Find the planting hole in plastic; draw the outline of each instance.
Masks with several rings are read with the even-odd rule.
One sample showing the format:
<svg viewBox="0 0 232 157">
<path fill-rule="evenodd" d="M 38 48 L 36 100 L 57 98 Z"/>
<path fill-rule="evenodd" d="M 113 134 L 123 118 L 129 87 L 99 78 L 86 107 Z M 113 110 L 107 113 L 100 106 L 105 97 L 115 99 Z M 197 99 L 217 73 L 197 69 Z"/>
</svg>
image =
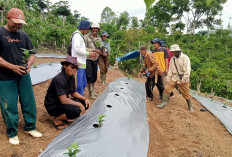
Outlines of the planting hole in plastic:
<svg viewBox="0 0 232 157">
<path fill-rule="evenodd" d="M 105 105 L 109 108 L 114 107 L 110 105 L 109 105 Z"/>
<path fill-rule="evenodd" d="M 119 94 L 114 94 L 117 96 L 119 96 Z"/>
<path fill-rule="evenodd" d="M 98 128 L 100 126 L 97 124 L 93 124 L 93 127 Z"/>
</svg>

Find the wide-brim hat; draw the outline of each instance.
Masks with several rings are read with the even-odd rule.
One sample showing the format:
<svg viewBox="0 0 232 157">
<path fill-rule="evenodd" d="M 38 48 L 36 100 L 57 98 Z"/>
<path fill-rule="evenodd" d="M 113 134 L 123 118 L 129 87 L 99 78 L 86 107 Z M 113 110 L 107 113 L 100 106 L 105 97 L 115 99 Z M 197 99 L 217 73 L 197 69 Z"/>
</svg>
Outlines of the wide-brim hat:
<svg viewBox="0 0 232 157">
<path fill-rule="evenodd" d="M 155 39 L 151 40 L 151 43 L 154 44 L 156 42 L 160 43 L 161 46 L 161 40 L 158 38 L 153 38 Z"/>
<path fill-rule="evenodd" d="M 93 23 L 91 27 L 93 28 L 91 29 L 96 28 L 98 28 L 100 32 L 101 28 L 100 30 L 100 25 L 97 23 Z"/>
<path fill-rule="evenodd" d="M 17 8 L 14 8 L 10 9 L 7 15 L 7 18 L 10 18 L 14 23 L 19 24 L 27 24 L 25 21 L 25 17 L 23 11 Z"/>
<path fill-rule="evenodd" d="M 109 38 L 109 36 L 107 32 L 105 31 L 103 32 L 102 32 L 101 36 L 107 36 L 105 37 Z"/>
<path fill-rule="evenodd" d="M 85 20 L 81 21 L 78 27 L 78 29 L 81 29 L 86 30 L 91 29 L 91 26 L 89 21 Z"/>
<path fill-rule="evenodd" d="M 181 51 L 181 50 L 178 44 L 175 44 L 171 46 L 169 51 Z"/>
<path fill-rule="evenodd" d="M 166 46 L 166 42 L 165 41 L 161 41 L 161 47 L 165 47 Z"/>
<path fill-rule="evenodd" d="M 61 63 L 61 65 L 63 65 L 71 64 L 77 67 L 78 69 L 77 57 L 69 56 L 67 56 L 64 62 L 63 60 Z"/>
</svg>

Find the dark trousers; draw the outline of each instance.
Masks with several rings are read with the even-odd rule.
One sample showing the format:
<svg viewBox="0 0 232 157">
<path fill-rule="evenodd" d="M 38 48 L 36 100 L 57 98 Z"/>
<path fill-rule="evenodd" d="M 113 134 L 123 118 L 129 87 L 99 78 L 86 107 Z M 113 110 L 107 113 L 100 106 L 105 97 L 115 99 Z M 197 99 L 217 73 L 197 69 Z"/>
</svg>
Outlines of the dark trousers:
<svg viewBox="0 0 232 157">
<path fill-rule="evenodd" d="M 161 99 L 162 99 L 163 91 L 164 93 L 164 88 L 162 80 L 162 77 L 160 76 L 158 76 L 158 79 L 156 84 L 154 83 L 154 87 L 153 85 L 152 92 L 155 85 L 157 86 L 159 93 Z M 155 76 L 154 78 L 154 82 L 155 82 Z"/>
<path fill-rule="evenodd" d="M 153 98 L 153 90 L 155 83 L 155 76 L 151 76 L 153 77 L 147 77 L 147 79 L 145 83 L 146 93 L 147 97 L 151 98 L 152 100 Z"/>
<path fill-rule="evenodd" d="M 50 107 L 50 105 L 45 104 L 45 106 L 50 116 L 57 117 L 63 114 L 66 114 L 67 119 L 74 119 L 80 116 L 81 111 L 80 107 L 75 105 L 69 104 L 61 104 L 53 105 L 53 107 Z M 86 108 L 84 109 L 88 109 L 88 108 L 83 100 L 80 100 L 76 98 L 70 98 L 74 101 L 79 102 Z"/>
<path fill-rule="evenodd" d="M 87 82 L 88 84 L 95 83 L 97 79 L 98 62 L 98 60 L 95 60 L 95 61 L 87 59 L 86 62 L 86 74 Z"/>
</svg>

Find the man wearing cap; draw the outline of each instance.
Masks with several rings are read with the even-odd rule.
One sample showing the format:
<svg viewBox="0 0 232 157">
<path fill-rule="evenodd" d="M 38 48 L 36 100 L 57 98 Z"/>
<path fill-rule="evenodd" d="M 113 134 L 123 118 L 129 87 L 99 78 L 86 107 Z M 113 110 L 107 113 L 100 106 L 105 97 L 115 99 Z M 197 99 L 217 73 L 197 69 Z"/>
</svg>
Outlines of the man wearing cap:
<svg viewBox="0 0 232 157">
<path fill-rule="evenodd" d="M 162 103 L 156 107 L 163 109 L 166 105 L 167 106 L 169 98 L 169 95 L 177 85 L 184 98 L 186 99 L 188 106 L 189 111 L 192 112 L 194 111 L 193 107 L 192 107 L 190 91 L 189 84 L 190 86 L 190 70 L 191 72 L 190 60 L 188 56 L 181 52 L 179 45 L 175 44 L 170 47 L 170 50 L 174 55 L 171 60 L 167 77 L 167 84 L 166 84 L 162 99 Z"/>
<path fill-rule="evenodd" d="M 92 106 L 91 105 L 88 99 L 87 99 L 76 91 L 75 86 L 75 75 L 76 71 L 78 68 L 77 61 L 77 57 L 67 56 L 65 61 L 61 62 L 62 66 L 62 70 L 58 75 L 54 77 L 47 91 L 47 92 L 44 103 L 45 107 L 48 111 L 49 115 L 55 117 L 54 120 L 54 124 L 57 129 L 63 129 L 67 127 L 67 126 L 68 125 L 63 123 L 64 120 L 69 121 L 71 121 L 77 118 L 84 113 L 86 112 L 84 111 L 88 109 Z M 73 98 L 69 98 L 70 93 Z"/>
<path fill-rule="evenodd" d="M 43 135 L 36 130 L 36 105 L 32 86 L 31 79 L 29 74 L 31 65 L 33 65 L 35 58 L 34 54 L 36 53 L 29 37 L 26 33 L 19 29 L 24 25 L 22 24 L 26 24 L 24 15 L 23 11 L 17 8 L 13 8 L 8 11 L 7 17 L 7 24 L 0 28 L 0 105 L 3 118 L 7 128 L 7 134 L 9 137 L 9 142 L 12 144 L 19 144 L 18 133 L 18 97 L 20 103 L 25 123 L 24 127 L 24 131 L 34 137 L 40 137 Z M 23 49 L 30 50 L 30 56 L 27 62 L 27 67 L 22 66 L 23 55 Z"/>
<path fill-rule="evenodd" d="M 163 72 L 161 76 L 158 76 L 158 81 L 156 85 L 159 91 L 160 98 L 162 99 L 162 97 L 164 89 L 164 85 L 166 81 L 166 76 L 168 72 L 168 60 L 169 56 L 167 51 L 166 49 L 161 47 L 161 40 L 159 38 L 156 38 L 150 42 L 154 45 L 155 49 L 152 52 L 159 64 L 161 71 Z"/>
<path fill-rule="evenodd" d="M 162 72 L 156 59 L 152 54 L 152 53 L 148 51 L 145 45 L 141 45 L 139 50 L 141 54 L 145 57 L 145 64 L 143 68 L 142 67 L 138 75 L 139 76 L 141 76 L 142 73 L 149 74 L 145 83 L 146 90 L 146 94 L 149 100 L 150 99 L 152 102 L 153 98 L 153 88 L 151 87 L 155 86 L 152 84 L 156 83 L 154 81 L 154 75 L 156 71 L 159 74 L 157 75 L 162 75 Z"/>
<path fill-rule="evenodd" d="M 107 32 L 105 30 L 103 33 L 102 31 L 101 38 L 102 40 L 101 45 L 102 45 L 104 49 L 102 50 L 104 50 L 102 54 L 99 55 L 99 65 L 100 71 L 101 81 L 101 85 L 107 85 L 106 80 L 106 74 L 108 70 L 108 65 L 109 65 L 108 61 L 108 57 L 110 53 L 110 44 L 107 40 L 108 37 L 109 39 L 109 36 Z"/>
<path fill-rule="evenodd" d="M 102 53 L 101 49 L 100 51 L 101 43 L 101 39 L 98 35 L 99 30 L 100 32 L 100 28 L 99 24 L 95 23 L 93 23 L 91 33 L 88 33 L 90 34 L 84 36 L 86 47 L 88 52 L 89 51 L 93 51 L 98 53 L 98 54 L 95 58 L 87 57 L 87 65 L 86 70 L 87 84 L 90 98 L 92 99 L 96 99 L 96 95 L 97 96 L 99 95 L 95 93 L 95 88 L 94 90 L 95 83 L 97 79 L 98 60 L 99 54 L 103 54 Z"/>
<path fill-rule="evenodd" d="M 73 57 L 77 57 L 77 60 L 79 67 L 77 71 L 76 80 L 76 87 L 77 85 L 76 91 L 82 95 L 84 94 L 84 90 L 86 86 L 87 82 L 86 77 L 86 58 L 89 57 L 96 57 L 96 52 L 91 51 L 87 51 L 86 48 L 84 38 L 83 36 L 87 34 L 91 28 L 90 23 L 89 21 L 88 21 L 85 20 L 81 21 L 78 27 L 78 30 L 75 31 L 72 36 L 72 43 L 71 54 Z"/>
</svg>

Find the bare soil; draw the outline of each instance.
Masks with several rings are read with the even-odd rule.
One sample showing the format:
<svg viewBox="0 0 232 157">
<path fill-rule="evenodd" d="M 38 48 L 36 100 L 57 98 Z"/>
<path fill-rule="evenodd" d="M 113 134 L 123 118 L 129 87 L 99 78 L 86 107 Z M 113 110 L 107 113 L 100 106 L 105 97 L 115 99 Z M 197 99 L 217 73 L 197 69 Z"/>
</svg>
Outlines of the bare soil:
<svg viewBox="0 0 232 157">
<path fill-rule="evenodd" d="M 213 116 L 209 111 L 201 112 L 202 105 L 197 101 L 193 99 L 193 104 L 195 111 L 194 113 L 189 113 L 187 109 L 187 105 L 183 97 L 176 91 L 174 91 L 175 97 L 170 98 L 169 105 L 164 109 L 159 109 L 155 107 L 162 102 L 158 98 L 158 90 L 155 88 L 154 92 L 155 100 L 151 101 L 147 100 L 147 110 L 149 126 L 150 136 L 148 155 L 148 157 L 224 157 L 232 157 L 232 136 L 225 128 L 218 119 Z M 20 157 L 35 157 L 39 155 L 56 136 L 62 132 L 62 130 L 56 130 L 52 125 L 53 118 L 49 116 L 43 104 L 46 92 L 51 80 L 50 80 L 38 85 L 33 86 L 37 105 L 37 130 L 43 133 L 43 137 L 38 139 L 33 138 L 23 132 L 23 127 L 24 123 L 20 108 L 19 109 L 19 119 L 18 134 L 20 142 L 20 145 L 13 145 L 9 144 L 7 135 L 5 134 L 6 128 L 2 118 L 0 116 L 0 136 L 1 142 L 0 153 L 0 157 L 10 157 L 14 155 Z M 107 75 L 107 82 L 110 82 L 120 77 L 125 77 L 123 73 L 114 69 L 110 69 Z M 53 62 L 58 62 L 64 59 L 46 58 L 37 58 L 35 63 L 38 64 Z M 100 86 L 100 80 L 99 76 L 96 85 L 96 91 L 101 94 L 107 86 Z M 142 82 L 146 82 L 144 78 L 134 78 Z M 87 90 L 86 88 L 84 96 L 88 97 Z"/>
</svg>

